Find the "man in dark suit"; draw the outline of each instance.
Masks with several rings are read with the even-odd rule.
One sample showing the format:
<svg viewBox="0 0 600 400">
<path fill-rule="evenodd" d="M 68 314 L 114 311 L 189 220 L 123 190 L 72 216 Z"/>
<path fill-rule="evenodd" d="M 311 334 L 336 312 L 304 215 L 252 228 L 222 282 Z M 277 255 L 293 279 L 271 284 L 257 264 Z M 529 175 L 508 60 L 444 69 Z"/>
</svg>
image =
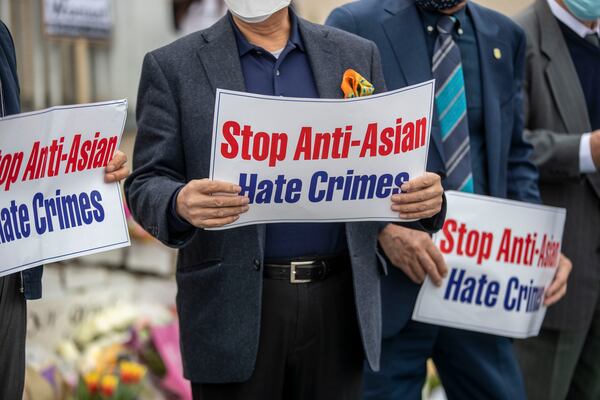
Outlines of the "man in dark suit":
<svg viewBox="0 0 600 400">
<path fill-rule="evenodd" d="M 568 209 L 562 250 L 573 261 L 574 269 L 569 284 L 569 292 L 563 301 L 549 310 L 539 337 L 516 342 L 517 354 L 521 363 L 528 395 L 531 400 L 600 399 L 600 175 L 598 171 L 600 162 L 600 3 L 565 0 L 539 0 L 516 19 L 527 35 L 525 94 L 526 111 L 525 116 L 526 137 L 535 147 L 533 159 L 540 169 L 540 192 L 545 203 Z"/>
<path fill-rule="evenodd" d="M 374 43 L 332 28 L 314 25 L 297 17 L 284 1 L 226 1 L 231 12 L 212 27 L 179 40 L 146 56 L 140 84 L 137 116 L 139 129 L 134 156 L 134 171 L 125 188 L 132 213 L 143 226 L 165 244 L 179 248 L 177 277 L 178 289 L 177 301 L 185 376 L 192 381 L 195 399 L 355 399 L 361 397 L 362 364 L 365 356 L 372 367 L 378 369 L 381 328 L 379 278 L 383 271 L 376 255 L 377 235 L 386 223 L 275 224 L 249 226 L 213 232 L 203 228 L 227 225 L 248 209 L 248 199 L 239 195 L 241 188 L 235 184 L 207 180 L 209 167 L 216 88 L 272 95 L 331 98 L 343 98 L 340 85 L 344 71 L 350 67 L 359 72 L 380 91 L 385 90 L 378 51 Z M 415 225 L 428 231 L 439 229 L 443 220 L 441 183 L 434 173 L 409 181 L 408 192 L 393 198 L 392 208 L 404 216 L 424 219 Z"/>
<path fill-rule="evenodd" d="M 328 18 L 326 23 L 374 41 L 381 52 L 385 81 L 390 90 L 418 83 L 432 78 L 436 78 L 436 105 L 428 169 L 445 177 L 444 188 L 536 203 L 540 203 L 536 169 L 529 159 L 532 147 L 523 140 L 522 90 L 524 67 L 525 37 L 521 29 L 506 17 L 466 0 L 362 0 L 337 8 Z M 410 320 L 420 285 L 427 274 L 438 285 L 448 269 L 429 235 L 398 226 L 389 226 L 380 234 L 380 242 L 394 267 L 382 282 L 383 332 L 381 372 L 366 371 L 365 399 L 420 399 L 426 375 L 426 360 L 433 357 L 449 399 L 522 399 L 526 396 L 511 341 L 507 338 L 426 324 Z M 551 304 L 563 295 L 570 266 L 563 258 L 559 274 L 547 292 L 546 304 Z"/>
<path fill-rule="evenodd" d="M 25 361 L 26 311 L 26 300 L 33 300 L 41 298 L 42 292 L 42 267 L 38 267 L 0 278 L 0 399 L 22 399 L 25 371 Z M 9 31 L 5 24 L 0 20 L 0 117 L 20 113 L 19 86 L 16 65 L 16 58 L 14 44 Z M 123 179 L 128 176 L 128 170 L 125 166 L 126 156 L 118 150 L 107 167 L 106 182 L 115 182 Z"/>
</svg>

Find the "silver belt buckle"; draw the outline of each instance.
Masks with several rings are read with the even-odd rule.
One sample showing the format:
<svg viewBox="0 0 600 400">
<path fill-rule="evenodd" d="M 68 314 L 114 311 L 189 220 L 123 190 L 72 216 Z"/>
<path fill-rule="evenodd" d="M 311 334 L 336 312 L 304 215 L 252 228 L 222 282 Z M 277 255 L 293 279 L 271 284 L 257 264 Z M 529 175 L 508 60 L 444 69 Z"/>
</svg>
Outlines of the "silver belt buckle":
<svg viewBox="0 0 600 400">
<path fill-rule="evenodd" d="M 295 284 L 309 283 L 313 280 L 307 279 L 296 279 L 297 267 L 299 266 L 303 266 L 314 265 L 314 261 L 300 261 L 296 262 L 291 262 L 290 281 L 290 283 Z"/>
</svg>

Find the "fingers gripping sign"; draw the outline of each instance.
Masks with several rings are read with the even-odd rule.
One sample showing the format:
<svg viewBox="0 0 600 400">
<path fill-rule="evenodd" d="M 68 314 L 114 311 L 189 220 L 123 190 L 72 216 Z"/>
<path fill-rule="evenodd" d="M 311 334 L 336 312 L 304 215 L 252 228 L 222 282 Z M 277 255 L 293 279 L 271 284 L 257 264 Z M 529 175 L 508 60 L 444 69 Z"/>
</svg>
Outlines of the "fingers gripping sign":
<svg viewBox="0 0 600 400">
<path fill-rule="evenodd" d="M 402 193 L 393 195 L 392 198 L 392 210 L 399 213 L 400 217 L 404 219 L 413 219 L 413 220 L 433 217 L 441 211 L 443 203 L 443 189 L 440 176 L 434 173 L 426 173 L 401 185 Z"/>
<path fill-rule="evenodd" d="M 179 216 L 198 228 L 215 228 L 224 226 L 232 223 L 238 220 L 240 215 L 248 211 L 249 207 L 249 198 L 239 195 L 242 189 L 239 185 L 231 183 L 205 179 L 191 181 L 179 192 L 176 202 L 176 210 Z"/>
</svg>

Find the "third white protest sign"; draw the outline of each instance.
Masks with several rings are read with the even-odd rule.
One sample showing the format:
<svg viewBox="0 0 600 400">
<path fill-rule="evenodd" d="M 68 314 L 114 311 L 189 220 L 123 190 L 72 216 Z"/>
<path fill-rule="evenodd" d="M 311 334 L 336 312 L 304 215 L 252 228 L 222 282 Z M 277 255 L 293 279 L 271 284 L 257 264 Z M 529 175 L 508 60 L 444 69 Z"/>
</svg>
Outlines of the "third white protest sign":
<svg viewBox="0 0 600 400">
<path fill-rule="evenodd" d="M 444 256 L 449 269 L 448 276 L 441 287 L 435 287 L 429 279 L 422 285 L 413 314 L 413 319 L 423 322 L 510 337 L 521 338 L 537 335 L 547 309 L 543 304 L 545 290 L 551 283 L 558 265 L 566 212 L 562 209 L 457 192 L 447 192 L 447 218 L 442 231 L 435 235 L 434 241 Z"/>
</svg>

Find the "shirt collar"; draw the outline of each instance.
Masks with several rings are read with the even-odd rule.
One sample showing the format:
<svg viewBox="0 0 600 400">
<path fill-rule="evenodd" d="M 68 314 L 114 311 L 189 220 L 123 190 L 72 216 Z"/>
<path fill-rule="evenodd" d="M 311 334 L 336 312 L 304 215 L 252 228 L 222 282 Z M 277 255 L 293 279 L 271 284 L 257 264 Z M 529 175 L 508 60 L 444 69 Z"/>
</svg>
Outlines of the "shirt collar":
<svg viewBox="0 0 600 400">
<path fill-rule="evenodd" d="M 446 15 L 436 11 L 434 11 L 423 9 L 419 7 L 419 9 L 423 18 L 423 22 L 426 28 L 429 33 L 437 32 L 436 26 L 438 21 L 440 17 Z M 458 27 L 464 27 L 466 23 L 466 19 L 468 18 L 466 10 L 467 10 L 467 6 L 462 8 L 451 16 L 456 18 L 458 22 Z"/>
<path fill-rule="evenodd" d="M 557 3 L 556 0 L 547 0 L 549 6 L 552 12 L 556 18 L 564 24 L 575 33 L 582 38 L 584 38 L 594 33 L 600 37 L 600 18 L 597 28 L 593 30 L 589 28 L 571 14 Z"/>
<path fill-rule="evenodd" d="M 228 12 L 228 17 L 235 34 L 240 57 L 255 49 L 260 49 L 259 47 L 249 42 L 234 22 L 231 12 Z M 305 51 L 300 32 L 297 16 L 291 7 L 288 7 L 291 25 L 290 30 L 290 37 L 287 43 L 293 45 L 302 51 Z"/>
</svg>

